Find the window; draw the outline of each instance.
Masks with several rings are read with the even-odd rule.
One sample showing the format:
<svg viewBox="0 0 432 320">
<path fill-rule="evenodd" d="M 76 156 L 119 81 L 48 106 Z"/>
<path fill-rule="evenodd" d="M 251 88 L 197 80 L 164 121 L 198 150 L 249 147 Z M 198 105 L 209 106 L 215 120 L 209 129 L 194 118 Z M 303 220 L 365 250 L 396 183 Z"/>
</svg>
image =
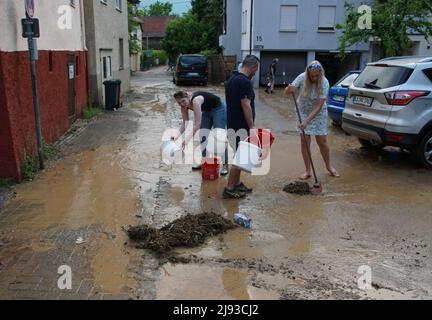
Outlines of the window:
<svg viewBox="0 0 432 320">
<path fill-rule="evenodd" d="M 361 88 L 369 88 L 378 90 L 381 89 L 385 89 L 403 84 L 408 80 L 412 73 L 413 69 L 404 67 L 383 65 L 373 65 L 365 67 L 365 69 L 357 79 L 354 83 L 355 86 Z"/>
<path fill-rule="evenodd" d="M 124 41 L 123 39 L 119 39 L 119 68 L 122 69 L 124 68 Z"/>
<path fill-rule="evenodd" d="M 122 0 L 115 0 L 115 5 L 117 10 L 121 11 L 122 9 Z"/>
<path fill-rule="evenodd" d="M 353 73 L 340 80 L 335 86 L 344 87 L 346 88 L 351 86 L 356 79 L 358 78 L 359 74 L 357 73 Z"/>
<path fill-rule="evenodd" d="M 297 6 L 287 5 L 282 5 L 281 8 L 280 13 L 281 11 L 280 20 L 280 31 L 287 31 L 292 32 L 297 30 Z"/>
<path fill-rule="evenodd" d="M 319 25 L 318 30 L 321 31 L 335 31 L 336 6 L 320 6 L 319 9 Z"/>
<path fill-rule="evenodd" d="M 248 11 L 246 10 L 242 12 L 242 34 L 246 34 L 248 29 L 247 27 L 248 17 Z"/>
<path fill-rule="evenodd" d="M 426 69 L 422 71 L 425 73 L 425 74 L 429 79 L 430 80 L 432 81 L 432 68 L 430 69 Z"/>
</svg>

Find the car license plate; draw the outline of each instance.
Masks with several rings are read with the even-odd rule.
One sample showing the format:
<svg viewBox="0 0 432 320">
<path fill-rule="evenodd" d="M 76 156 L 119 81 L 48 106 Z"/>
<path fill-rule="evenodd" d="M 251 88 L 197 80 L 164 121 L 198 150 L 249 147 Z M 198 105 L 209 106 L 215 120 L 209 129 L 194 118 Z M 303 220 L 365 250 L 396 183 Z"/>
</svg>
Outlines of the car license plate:
<svg viewBox="0 0 432 320">
<path fill-rule="evenodd" d="M 353 103 L 356 104 L 364 106 L 369 107 L 372 105 L 373 99 L 369 97 L 357 96 L 353 96 Z"/>
<path fill-rule="evenodd" d="M 333 98 L 334 101 L 343 102 L 345 101 L 345 97 L 337 95 L 334 95 Z"/>
<path fill-rule="evenodd" d="M 188 76 L 199 76 L 199 74 L 197 73 L 188 73 Z"/>
</svg>

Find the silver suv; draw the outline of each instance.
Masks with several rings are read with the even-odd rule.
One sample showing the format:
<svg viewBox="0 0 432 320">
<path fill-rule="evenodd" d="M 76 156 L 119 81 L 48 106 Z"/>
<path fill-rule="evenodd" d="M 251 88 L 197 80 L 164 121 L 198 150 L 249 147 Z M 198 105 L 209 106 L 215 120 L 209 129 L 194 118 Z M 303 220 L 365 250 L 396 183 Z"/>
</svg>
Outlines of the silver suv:
<svg viewBox="0 0 432 320">
<path fill-rule="evenodd" d="M 359 138 L 361 144 L 366 147 L 372 147 L 395 146 L 412 151 L 416 156 L 421 164 L 427 168 L 432 169 L 432 57 L 392 57 L 368 64 L 364 70 L 350 88 L 342 121 L 342 127 L 344 131 Z"/>
</svg>

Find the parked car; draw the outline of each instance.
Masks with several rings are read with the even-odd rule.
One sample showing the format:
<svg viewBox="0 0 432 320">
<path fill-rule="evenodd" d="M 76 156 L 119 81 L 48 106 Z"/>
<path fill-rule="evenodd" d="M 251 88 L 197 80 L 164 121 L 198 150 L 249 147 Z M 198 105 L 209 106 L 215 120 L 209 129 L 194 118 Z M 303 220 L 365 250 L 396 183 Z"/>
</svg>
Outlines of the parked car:
<svg viewBox="0 0 432 320">
<path fill-rule="evenodd" d="M 344 131 L 359 138 L 361 144 L 367 147 L 397 146 L 412 151 L 423 166 L 432 170 L 432 57 L 393 57 L 370 63 L 354 82 L 350 89 L 343 116 L 342 127 Z"/>
<path fill-rule="evenodd" d="M 340 126 L 342 122 L 342 114 L 345 107 L 346 97 L 348 96 L 348 92 L 349 88 L 357 78 L 361 71 L 352 71 L 347 74 L 337 82 L 334 86 L 330 88 L 327 101 L 329 117 L 331 118 L 334 125 Z"/>
<path fill-rule="evenodd" d="M 206 56 L 200 55 L 191 55 L 182 55 L 178 58 L 175 71 L 174 73 L 173 82 L 178 85 L 185 83 L 199 83 L 207 86 L 208 78 L 208 60 Z"/>
</svg>

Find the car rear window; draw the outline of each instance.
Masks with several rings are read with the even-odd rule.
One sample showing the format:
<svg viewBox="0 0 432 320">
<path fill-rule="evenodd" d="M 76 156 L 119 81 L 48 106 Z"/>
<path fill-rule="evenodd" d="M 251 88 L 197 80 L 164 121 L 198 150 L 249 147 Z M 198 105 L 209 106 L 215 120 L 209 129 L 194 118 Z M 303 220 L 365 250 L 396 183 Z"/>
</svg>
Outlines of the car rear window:
<svg viewBox="0 0 432 320">
<path fill-rule="evenodd" d="M 422 71 L 425 73 L 425 74 L 429 79 L 430 80 L 432 81 L 432 68 L 430 69 L 426 69 Z"/>
<path fill-rule="evenodd" d="M 400 85 L 404 83 L 408 80 L 412 73 L 413 69 L 397 66 L 379 65 L 375 65 L 371 66 L 367 66 L 365 69 L 355 81 L 354 84 L 356 87 L 365 88 L 376 89 L 378 90 Z"/>
<path fill-rule="evenodd" d="M 205 57 L 193 56 L 188 56 L 186 57 L 181 57 L 180 60 L 181 65 L 185 67 L 195 65 L 203 65 L 207 64 L 207 61 Z"/>
<path fill-rule="evenodd" d="M 344 78 L 339 81 L 336 85 L 337 86 L 344 87 L 348 87 L 352 85 L 354 81 L 358 78 L 359 74 L 355 73 L 348 75 Z"/>
</svg>

